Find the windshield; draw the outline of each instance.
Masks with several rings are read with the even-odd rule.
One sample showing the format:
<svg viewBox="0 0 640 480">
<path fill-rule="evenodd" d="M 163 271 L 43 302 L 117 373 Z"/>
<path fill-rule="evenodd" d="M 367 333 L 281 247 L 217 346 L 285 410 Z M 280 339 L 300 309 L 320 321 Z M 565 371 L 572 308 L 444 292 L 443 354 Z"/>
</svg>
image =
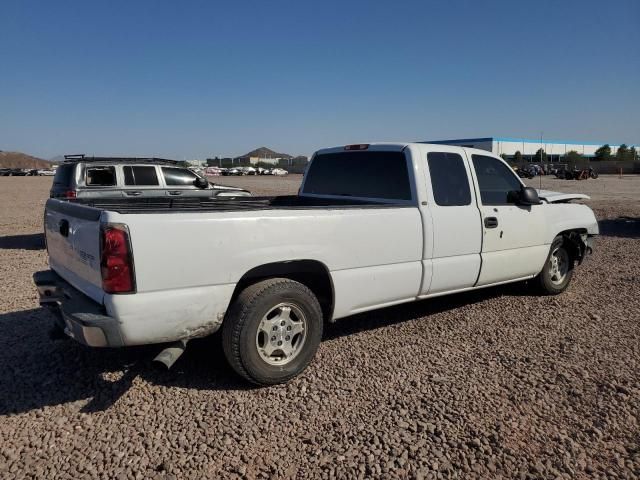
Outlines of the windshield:
<svg viewBox="0 0 640 480">
<path fill-rule="evenodd" d="M 309 167 L 305 178 L 303 194 L 325 195 L 393 200 L 411 200 L 412 196 L 406 160 L 404 152 L 374 151 L 346 151 L 316 155 Z"/>
</svg>

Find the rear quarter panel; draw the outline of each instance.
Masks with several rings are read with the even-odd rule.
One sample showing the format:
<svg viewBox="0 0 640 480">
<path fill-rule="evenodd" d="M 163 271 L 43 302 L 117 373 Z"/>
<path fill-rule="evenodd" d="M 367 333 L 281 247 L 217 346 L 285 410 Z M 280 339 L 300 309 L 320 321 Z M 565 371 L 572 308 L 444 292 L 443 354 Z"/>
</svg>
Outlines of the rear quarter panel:
<svg viewBox="0 0 640 480">
<path fill-rule="evenodd" d="M 170 299 L 183 299 L 172 306 L 172 322 L 178 323 L 180 315 L 186 318 L 185 309 L 196 317 L 192 325 L 224 315 L 236 284 L 247 271 L 264 264 L 289 260 L 310 259 L 322 262 L 330 272 L 335 292 L 334 319 L 372 307 L 416 298 L 421 279 L 422 237 L 420 215 L 416 207 L 369 209 L 273 210 L 248 212 L 182 213 L 123 215 L 107 211 L 107 222 L 126 223 L 129 227 L 135 265 L 138 292 L 136 300 L 116 296 L 108 301 L 110 310 L 124 312 L 125 303 L 154 298 L 160 301 L 152 307 L 155 312 Z M 194 310 L 197 305 L 216 303 L 217 312 L 204 310 L 199 314 Z M 216 287 L 217 299 L 213 303 L 212 292 L 208 287 Z"/>
</svg>

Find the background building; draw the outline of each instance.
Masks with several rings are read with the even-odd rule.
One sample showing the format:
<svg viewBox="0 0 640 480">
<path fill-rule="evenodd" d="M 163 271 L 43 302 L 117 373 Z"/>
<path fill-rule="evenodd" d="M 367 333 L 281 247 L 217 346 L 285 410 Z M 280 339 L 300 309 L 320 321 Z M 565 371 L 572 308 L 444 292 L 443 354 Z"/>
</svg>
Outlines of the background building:
<svg viewBox="0 0 640 480">
<path fill-rule="evenodd" d="M 518 150 L 522 155 L 524 160 L 531 161 L 538 150 L 542 148 L 546 154 L 548 161 L 561 161 L 561 157 L 572 150 L 577 152 L 584 157 L 594 157 L 597 149 L 604 145 L 606 142 L 599 143 L 561 140 L 554 140 L 552 141 L 541 139 L 534 140 L 528 139 L 497 137 L 484 137 L 480 138 L 474 138 L 430 141 L 424 143 L 431 143 L 470 147 L 486 150 L 498 155 L 506 155 L 507 159 L 512 159 Z M 619 144 L 613 144 L 609 143 L 611 150 L 611 155 L 615 158 Z"/>
<path fill-rule="evenodd" d="M 205 161 L 199 160 L 195 159 L 197 160 L 185 160 L 186 164 L 193 167 L 201 167 L 206 166 L 206 165 Z"/>
</svg>

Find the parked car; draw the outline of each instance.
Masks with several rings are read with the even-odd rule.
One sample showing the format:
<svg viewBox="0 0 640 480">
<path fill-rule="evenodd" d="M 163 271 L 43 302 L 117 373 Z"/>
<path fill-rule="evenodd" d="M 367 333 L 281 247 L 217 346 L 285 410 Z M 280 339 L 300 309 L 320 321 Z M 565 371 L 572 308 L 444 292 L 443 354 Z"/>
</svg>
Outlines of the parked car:
<svg viewBox="0 0 640 480">
<path fill-rule="evenodd" d="M 28 176 L 33 177 L 39 177 L 45 175 L 54 175 L 53 170 L 46 169 L 34 168 L 27 173 Z M 47 173 L 50 172 L 52 173 Z"/>
<path fill-rule="evenodd" d="M 51 270 L 34 274 L 41 305 L 52 307 L 67 335 L 86 345 L 102 348 L 177 341 L 157 357 L 169 367 L 179 356 L 189 339 L 209 335 L 221 328 L 224 354 L 235 371 L 252 382 L 263 385 L 285 382 L 303 371 L 316 354 L 325 322 L 387 306 L 512 282 L 529 281 L 543 294 L 559 294 L 569 287 L 575 268 L 592 248 L 593 237 L 599 233 L 597 220 L 588 205 L 569 203 L 573 199 L 585 199 L 586 195 L 539 191 L 525 186 L 504 160 L 484 150 L 431 144 L 387 143 L 330 148 L 316 152 L 306 172 L 298 195 L 268 198 L 150 203 L 137 199 L 106 200 L 94 198 L 65 201 L 49 198 L 45 211 L 45 232 Z"/>
<path fill-rule="evenodd" d="M 133 158 L 89 157 L 81 156 L 67 156 L 67 160 L 58 167 L 49 196 L 55 198 L 85 198 L 105 197 L 112 198 L 125 197 L 129 198 L 142 197 L 232 197 L 251 196 L 250 192 L 240 188 L 209 183 L 205 178 L 182 166 L 177 161 L 154 158 Z"/>
<path fill-rule="evenodd" d="M 556 173 L 556 177 L 561 179 L 572 180 L 579 180 L 592 178 L 593 179 L 597 179 L 599 175 L 592 167 L 585 169 L 580 169 L 574 168 L 573 170 L 569 169 L 565 170 L 561 170 Z"/>
<path fill-rule="evenodd" d="M 246 167 L 241 167 L 242 173 L 245 175 L 257 175 L 257 171 L 254 167 L 248 166 L 244 166 Z"/>
<path fill-rule="evenodd" d="M 238 168 L 234 168 L 228 168 L 221 173 L 225 176 L 240 176 L 242 175 L 242 171 Z"/>
<path fill-rule="evenodd" d="M 0 176 L 9 176 L 11 169 L 7 168 L 0 168 Z"/>
<path fill-rule="evenodd" d="M 222 175 L 222 169 L 218 167 L 206 167 L 204 171 L 204 175 L 209 176 L 218 176 Z"/>
<path fill-rule="evenodd" d="M 284 169 L 278 168 L 274 168 L 270 170 L 270 174 L 273 175 L 281 176 L 288 175 L 288 171 Z"/>
<path fill-rule="evenodd" d="M 39 176 L 54 176 L 55 174 L 55 170 L 51 169 L 40 169 L 36 171 Z"/>
</svg>

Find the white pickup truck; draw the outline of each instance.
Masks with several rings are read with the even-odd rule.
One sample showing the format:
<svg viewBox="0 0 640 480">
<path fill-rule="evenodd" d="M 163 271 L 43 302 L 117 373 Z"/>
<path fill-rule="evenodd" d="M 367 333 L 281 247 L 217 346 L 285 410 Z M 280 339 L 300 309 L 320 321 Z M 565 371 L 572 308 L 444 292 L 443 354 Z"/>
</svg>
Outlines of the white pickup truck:
<svg viewBox="0 0 640 480">
<path fill-rule="evenodd" d="M 460 147 L 414 143 L 377 143 L 322 149 L 313 156 L 297 196 L 216 200 L 196 198 L 172 199 L 105 199 L 47 200 L 45 215 L 46 240 L 51 270 L 34 274 L 41 305 L 51 307 L 65 333 L 81 343 L 98 348 L 173 342 L 159 356 L 169 367 L 182 351 L 188 339 L 208 335 L 222 328 L 223 349 L 232 368 L 247 379 L 261 385 L 285 382 L 306 369 L 320 343 L 324 322 L 391 305 L 511 282 L 530 280 L 542 294 L 558 294 L 568 287 L 574 269 L 592 249 L 592 237 L 600 232 L 591 208 L 570 201 L 588 196 L 540 191 L 525 186 L 503 160 L 485 151 Z"/>
</svg>

